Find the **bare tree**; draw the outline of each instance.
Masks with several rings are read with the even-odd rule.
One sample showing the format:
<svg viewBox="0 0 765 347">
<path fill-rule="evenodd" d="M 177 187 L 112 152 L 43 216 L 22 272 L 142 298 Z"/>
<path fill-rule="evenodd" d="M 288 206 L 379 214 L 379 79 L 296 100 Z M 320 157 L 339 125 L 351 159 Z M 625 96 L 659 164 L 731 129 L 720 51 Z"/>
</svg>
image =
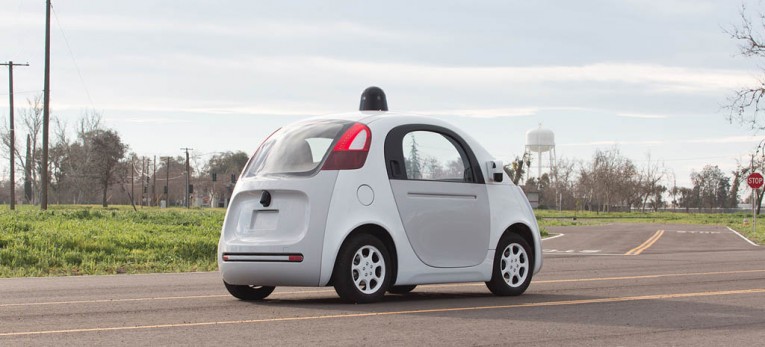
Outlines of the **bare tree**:
<svg viewBox="0 0 765 347">
<path fill-rule="evenodd" d="M 576 208 L 575 184 L 575 179 L 576 169 L 575 171 L 576 162 L 568 160 L 564 158 L 561 158 L 556 161 L 556 165 L 551 168 L 549 179 L 549 186 L 542 194 L 540 198 L 540 205 L 549 206 L 557 206 L 562 209 L 572 209 Z"/>
<path fill-rule="evenodd" d="M 38 152 L 40 135 L 42 128 L 42 97 L 39 95 L 27 100 L 28 107 L 19 110 L 17 119 L 20 120 L 20 128 L 21 132 L 17 134 L 16 139 L 29 137 L 30 139 L 27 144 L 32 148 L 22 149 L 21 146 L 16 145 L 14 149 L 14 157 L 16 161 L 16 167 L 23 168 L 31 167 L 31 176 L 29 179 L 34 192 L 32 202 L 39 193 L 39 183 L 38 176 L 40 172 L 38 162 Z M 10 134 L 9 125 L 4 118 L 0 129 L 4 158 L 9 159 L 10 153 Z M 32 163 L 27 163 L 29 157 Z M 24 155 L 28 151 L 30 155 Z"/>
<path fill-rule="evenodd" d="M 631 160 L 623 156 L 616 147 L 609 150 L 597 150 L 590 163 L 581 166 L 579 179 L 577 183 L 581 195 L 586 197 L 586 202 L 590 209 L 594 209 L 606 212 L 611 210 L 615 206 L 626 208 L 636 204 L 639 199 L 639 182 L 637 168 Z"/>
<path fill-rule="evenodd" d="M 765 121 L 762 114 L 761 104 L 765 95 L 765 76 L 763 76 L 751 86 L 736 90 L 729 98 L 727 108 L 728 112 L 727 118 L 731 123 L 736 122 L 740 124 L 748 126 L 754 130 L 765 130 Z M 765 15 L 758 13 L 756 18 L 757 24 L 753 21 L 744 5 L 741 6 L 740 15 L 741 24 L 726 31 L 732 39 L 739 41 L 739 53 L 745 57 L 756 58 L 765 58 L 765 36 L 763 36 L 765 29 Z M 764 144 L 761 142 L 760 147 Z"/>
<path fill-rule="evenodd" d="M 667 171 L 666 180 L 666 185 L 668 188 L 668 192 L 672 199 L 671 204 L 672 207 L 675 208 L 679 206 L 677 198 L 679 194 L 679 188 L 676 183 L 676 174 L 671 169 Z"/>
<path fill-rule="evenodd" d="M 653 161 L 649 152 L 647 155 L 647 160 L 639 175 L 639 184 L 640 194 L 642 195 L 641 202 L 641 210 L 645 212 L 645 208 L 648 203 L 649 198 L 653 198 L 654 206 L 657 202 L 656 196 L 662 189 L 665 190 L 667 189 L 658 183 L 663 180 L 667 173 L 667 171 L 663 163 Z"/>
</svg>

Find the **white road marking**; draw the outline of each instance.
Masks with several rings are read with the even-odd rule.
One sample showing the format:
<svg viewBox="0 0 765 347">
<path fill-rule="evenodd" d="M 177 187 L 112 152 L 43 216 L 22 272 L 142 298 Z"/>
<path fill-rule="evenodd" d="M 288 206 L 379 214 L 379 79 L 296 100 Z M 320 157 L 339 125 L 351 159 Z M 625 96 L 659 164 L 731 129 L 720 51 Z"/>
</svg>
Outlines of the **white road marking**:
<svg viewBox="0 0 765 347">
<path fill-rule="evenodd" d="M 748 270 L 720 271 L 714 272 L 678 273 L 670 273 L 628 276 L 610 277 L 580 278 L 559 279 L 545 280 L 534 280 L 533 283 L 538 284 L 567 283 L 574 282 L 611 281 L 627 280 L 648 279 L 671 277 L 706 276 L 718 276 L 724 274 L 736 274 L 765 273 L 765 269 L 750 269 Z M 225 297 L 231 300 L 236 300 L 228 294 L 213 294 L 211 295 L 181 296 L 169 297 L 119 298 L 106 299 L 68 301 L 14 303 L 0 304 L 0 307 L 25 306 L 55 305 L 76 304 L 88 304 L 109 303 L 129 301 L 179 300 L 211 298 Z M 483 282 L 475 283 L 471 282 L 463 283 L 435 284 L 428 284 L 417 287 L 420 288 L 446 288 L 470 286 L 484 286 Z M 334 293 L 334 290 L 328 289 L 322 290 L 300 290 L 296 291 L 274 292 L 271 297 L 279 295 L 292 294 L 317 294 Z M 622 254 L 591 254 L 594 255 L 607 255 L 622 256 Z"/>
<path fill-rule="evenodd" d="M 727 227 L 727 229 L 734 233 L 743 239 L 750 244 L 754 246 L 760 246 L 757 244 L 745 237 L 735 230 L 729 227 Z"/>
<path fill-rule="evenodd" d="M 550 240 L 553 239 L 564 236 L 566 234 L 560 233 L 558 234 L 553 236 L 549 236 L 545 238 L 542 239 L 542 241 Z"/>
<path fill-rule="evenodd" d="M 673 231 L 677 233 L 697 234 L 721 234 L 721 232 L 717 231 L 694 231 L 678 230 Z"/>
<path fill-rule="evenodd" d="M 601 252 L 601 250 L 579 250 L 581 251 L 571 249 L 569 250 L 546 249 L 545 249 L 544 248 L 543 253 L 566 253 L 564 254 L 581 253 L 592 254 Z"/>
<path fill-rule="evenodd" d="M 23 331 L 17 332 L 0 332 L 0 337 L 28 336 L 100 332 L 129 331 L 177 328 L 194 328 L 229 325 L 255 324 L 260 323 L 339 319 L 401 315 L 474 311 L 542 307 L 547 307 L 577 305 L 655 300 L 661 300 L 684 299 L 713 296 L 746 295 L 760 294 L 765 293 L 765 288 L 720 291 L 693 292 L 616 297 L 534 302 L 503 305 L 455 307 L 448 307 L 394 311 L 347 313 L 330 314 L 310 316 L 277 317 L 260 319 L 171 323 L 151 325 L 125 326 L 97 327 L 54 330 Z"/>
</svg>

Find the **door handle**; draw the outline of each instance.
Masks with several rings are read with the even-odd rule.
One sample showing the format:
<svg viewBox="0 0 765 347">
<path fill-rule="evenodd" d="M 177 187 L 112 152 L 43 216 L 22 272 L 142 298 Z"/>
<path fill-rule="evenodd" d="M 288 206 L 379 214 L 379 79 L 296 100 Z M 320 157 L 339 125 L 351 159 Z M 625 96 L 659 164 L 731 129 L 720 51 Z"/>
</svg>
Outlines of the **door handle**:
<svg viewBox="0 0 765 347">
<path fill-rule="evenodd" d="M 395 160 L 391 160 L 390 162 L 391 174 L 391 178 L 401 178 L 402 174 L 401 168 L 399 162 Z"/>
</svg>

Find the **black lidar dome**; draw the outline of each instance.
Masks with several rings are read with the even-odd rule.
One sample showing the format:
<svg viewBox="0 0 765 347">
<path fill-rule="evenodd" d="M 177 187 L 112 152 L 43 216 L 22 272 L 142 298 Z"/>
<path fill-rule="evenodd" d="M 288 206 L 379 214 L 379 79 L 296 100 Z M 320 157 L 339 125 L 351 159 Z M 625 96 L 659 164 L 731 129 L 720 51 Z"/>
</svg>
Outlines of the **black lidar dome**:
<svg viewBox="0 0 765 347">
<path fill-rule="evenodd" d="M 387 101 L 386 96 L 383 90 L 378 87 L 373 86 L 365 89 L 361 96 L 359 111 L 388 111 Z"/>
</svg>

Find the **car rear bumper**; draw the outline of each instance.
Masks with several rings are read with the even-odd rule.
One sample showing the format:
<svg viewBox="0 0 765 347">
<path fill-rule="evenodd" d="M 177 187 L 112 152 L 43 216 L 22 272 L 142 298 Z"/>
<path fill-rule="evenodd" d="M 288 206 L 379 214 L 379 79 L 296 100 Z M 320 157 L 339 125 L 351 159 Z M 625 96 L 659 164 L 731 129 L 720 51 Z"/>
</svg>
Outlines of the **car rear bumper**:
<svg viewBox="0 0 765 347">
<path fill-rule="evenodd" d="M 222 252 L 218 258 L 219 269 L 225 282 L 230 284 L 243 285 L 288 286 L 318 286 L 320 270 L 320 259 L 305 258 L 299 253 L 270 253 L 260 252 L 256 253 L 232 252 Z"/>
</svg>

